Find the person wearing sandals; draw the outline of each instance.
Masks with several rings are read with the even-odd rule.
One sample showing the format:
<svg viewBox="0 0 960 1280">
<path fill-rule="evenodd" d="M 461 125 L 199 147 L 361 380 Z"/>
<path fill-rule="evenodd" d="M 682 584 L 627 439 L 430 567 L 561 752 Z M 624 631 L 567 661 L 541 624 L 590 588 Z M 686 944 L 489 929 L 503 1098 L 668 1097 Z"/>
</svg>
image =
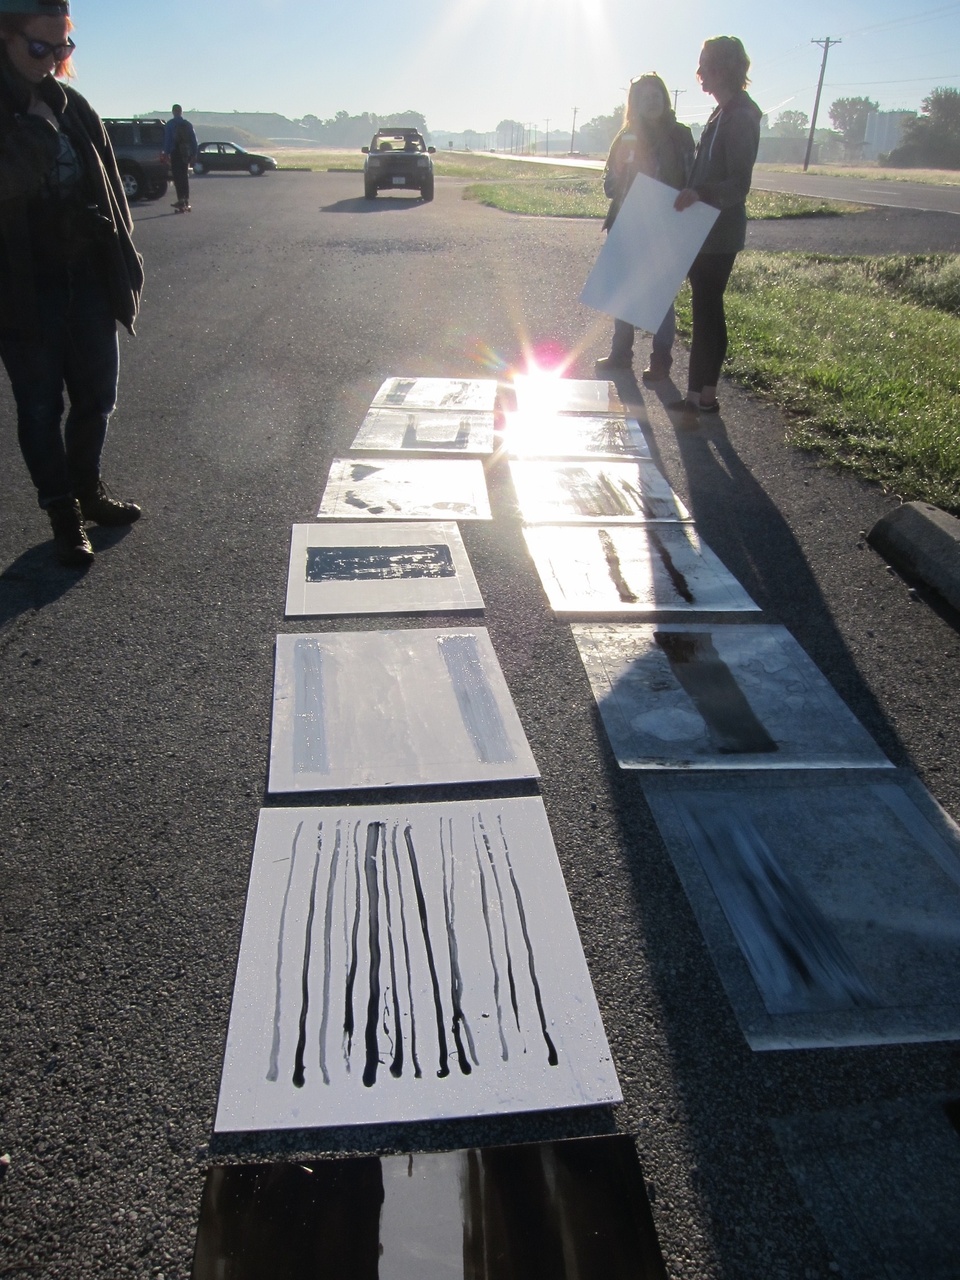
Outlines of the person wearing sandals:
<svg viewBox="0 0 960 1280">
<path fill-rule="evenodd" d="M 610 229 L 637 174 L 643 173 L 679 190 L 687 184 L 694 156 L 694 143 L 690 129 L 677 122 L 666 86 L 657 74 L 647 74 L 633 80 L 630 85 L 623 126 L 612 143 L 604 173 L 604 194 L 612 200 L 602 229 Z M 651 360 L 641 376 L 648 383 L 668 378 L 672 363 L 672 350 L 676 329 L 675 311 L 672 305 L 653 339 Z M 598 371 L 631 368 L 635 330 L 628 322 L 616 318 L 610 354 L 595 363 Z"/>
<path fill-rule="evenodd" d="M 140 506 L 111 497 L 102 484 L 99 467 L 109 419 L 115 405 L 118 379 L 117 321 L 133 331 L 143 281 L 142 262 L 132 243 L 132 221 L 112 148 L 98 115 L 76 91 L 57 82 L 72 75 L 70 61 L 74 48 L 67 0 L 0 0 L 0 358 L 9 376 L 17 409 L 19 445 L 42 507 L 51 521 L 57 558 L 65 565 L 81 568 L 91 564 L 94 554 L 84 522 L 116 526 L 130 524 L 140 516 Z M 62 426 L 65 387 L 71 405 Z"/>
<path fill-rule="evenodd" d="M 674 207 L 680 212 L 700 200 L 721 210 L 688 274 L 692 299 L 692 337 L 686 398 L 667 406 L 690 419 L 718 411 L 717 386 L 728 343 L 723 297 L 738 251 L 744 247 L 747 221 L 745 204 L 759 143 L 761 110 L 746 92 L 750 61 L 739 38 L 720 35 L 704 42 L 697 72 L 703 91 L 716 99 L 717 104 L 701 135 L 688 185 L 677 196 Z"/>
</svg>

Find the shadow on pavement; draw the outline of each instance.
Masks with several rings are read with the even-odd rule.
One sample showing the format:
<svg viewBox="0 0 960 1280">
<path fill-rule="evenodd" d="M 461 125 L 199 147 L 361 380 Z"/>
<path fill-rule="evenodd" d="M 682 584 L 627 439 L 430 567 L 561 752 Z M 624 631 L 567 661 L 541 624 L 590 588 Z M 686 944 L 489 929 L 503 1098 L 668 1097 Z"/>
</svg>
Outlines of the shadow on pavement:
<svg viewBox="0 0 960 1280">
<path fill-rule="evenodd" d="M 418 195 L 416 199 L 389 197 L 380 197 L 375 200 L 368 200 L 364 197 L 337 201 L 332 204 L 320 207 L 322 212 L 345 213 L 374 213 L 419 208 L 426 202 Z"/>
<path fill-rule="evenodd" d="M 84 569 L 74 569 L 61 566 L 55 558 L 52 539 L 38 543 L 22 553 L 0 572 L 0 640 L 8 628 L 23 614 L 38 611 L 53 603 L 65 594 L 91 571 L 96 572 L 96 564 Z M 129 534 L 130 528 L 93 528 L 88 531 L 97 555 L 107 552 Z"/>
</svg>

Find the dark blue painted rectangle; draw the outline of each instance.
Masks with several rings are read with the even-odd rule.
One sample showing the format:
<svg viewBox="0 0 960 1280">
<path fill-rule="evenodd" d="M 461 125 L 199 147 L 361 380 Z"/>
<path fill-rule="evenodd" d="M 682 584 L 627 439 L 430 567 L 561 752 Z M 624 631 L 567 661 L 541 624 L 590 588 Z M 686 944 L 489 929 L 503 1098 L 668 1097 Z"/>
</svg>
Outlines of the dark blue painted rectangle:
<svg viewBox="0 0 960 1280">
<path fill-rule="evenodd" d="M 306 581 L 314 583 L 329 581 L 380 581 L 425 578 L 449 578 L 457 575 L 449 546 L 445 544 L 419 544 L 421 545 L 374 547 L 308 547 L 306 558 Z"/>
</svg>

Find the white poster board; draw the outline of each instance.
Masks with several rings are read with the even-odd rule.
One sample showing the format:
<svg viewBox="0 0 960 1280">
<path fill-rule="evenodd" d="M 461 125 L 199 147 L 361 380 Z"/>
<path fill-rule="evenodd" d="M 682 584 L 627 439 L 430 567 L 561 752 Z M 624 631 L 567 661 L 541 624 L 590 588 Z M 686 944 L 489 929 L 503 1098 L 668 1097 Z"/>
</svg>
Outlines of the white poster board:
<svg viewBox="0 0 960 1280">
<path fill-rule="evenodd" d="M 586 306 L 630 323 L 651 333 L 658 329 L 720 211 L 700 201 L 680 213 L 673 208 L 677 190 L 642 174 L 636 176 L 579 297 Z"/>
<path fill-rule="evenodd" d="M 443 804 L 262 810 L 258 827 L 215 1125 L 217 1132 L 417 1121 L 609 1104 L 622 1098 L 548 822 L 539 796 Z"/>
</svg>

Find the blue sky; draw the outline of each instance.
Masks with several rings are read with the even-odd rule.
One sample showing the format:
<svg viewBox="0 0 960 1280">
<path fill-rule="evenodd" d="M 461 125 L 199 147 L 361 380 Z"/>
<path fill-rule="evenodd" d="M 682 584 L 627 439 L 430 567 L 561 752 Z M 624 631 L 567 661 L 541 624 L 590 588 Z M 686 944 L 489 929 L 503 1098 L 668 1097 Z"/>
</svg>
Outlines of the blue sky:
<svg viewBox="0 0 960 1280">
<path fill-rule="evenodd" d="M 723 6 L 698 0 L 667 0 L 656 7 L 633 0 L 389 0 L 235 0 L 231 6 L 184 0 L 147 4 L 140 0 L 74 0 L 77 85 L 101 114 L 124 115 L 166 108 L 176 99 L 188 109 L 276 111 L 291 117 L 412 109 L 423 112 L 431 129 L 491 131 L 503 117 L 554 129 L 569 129 L 576 106 L 580 123 L 621 103 L 630 77 L 655 69 L 678 94 L 678 116 L 690 122 L 704 120 L 712 104 L 700 91 L 694 74 L 702 38 L 717 34 L 739 35 L 753 60 L 751 94 L 771 116 L 784 108 L 811 112 L 823 50 L 810 41 L 829 36 L 843 41 L 829 52 L 821 116 L 836 97 L 869 95 L 885 109 L 918 108 L 922 97 L 938 84 L 960 87 L 960 1 L 905 0 L 809 0 L 803 5 L 732 0 Z"/>
</svg>

